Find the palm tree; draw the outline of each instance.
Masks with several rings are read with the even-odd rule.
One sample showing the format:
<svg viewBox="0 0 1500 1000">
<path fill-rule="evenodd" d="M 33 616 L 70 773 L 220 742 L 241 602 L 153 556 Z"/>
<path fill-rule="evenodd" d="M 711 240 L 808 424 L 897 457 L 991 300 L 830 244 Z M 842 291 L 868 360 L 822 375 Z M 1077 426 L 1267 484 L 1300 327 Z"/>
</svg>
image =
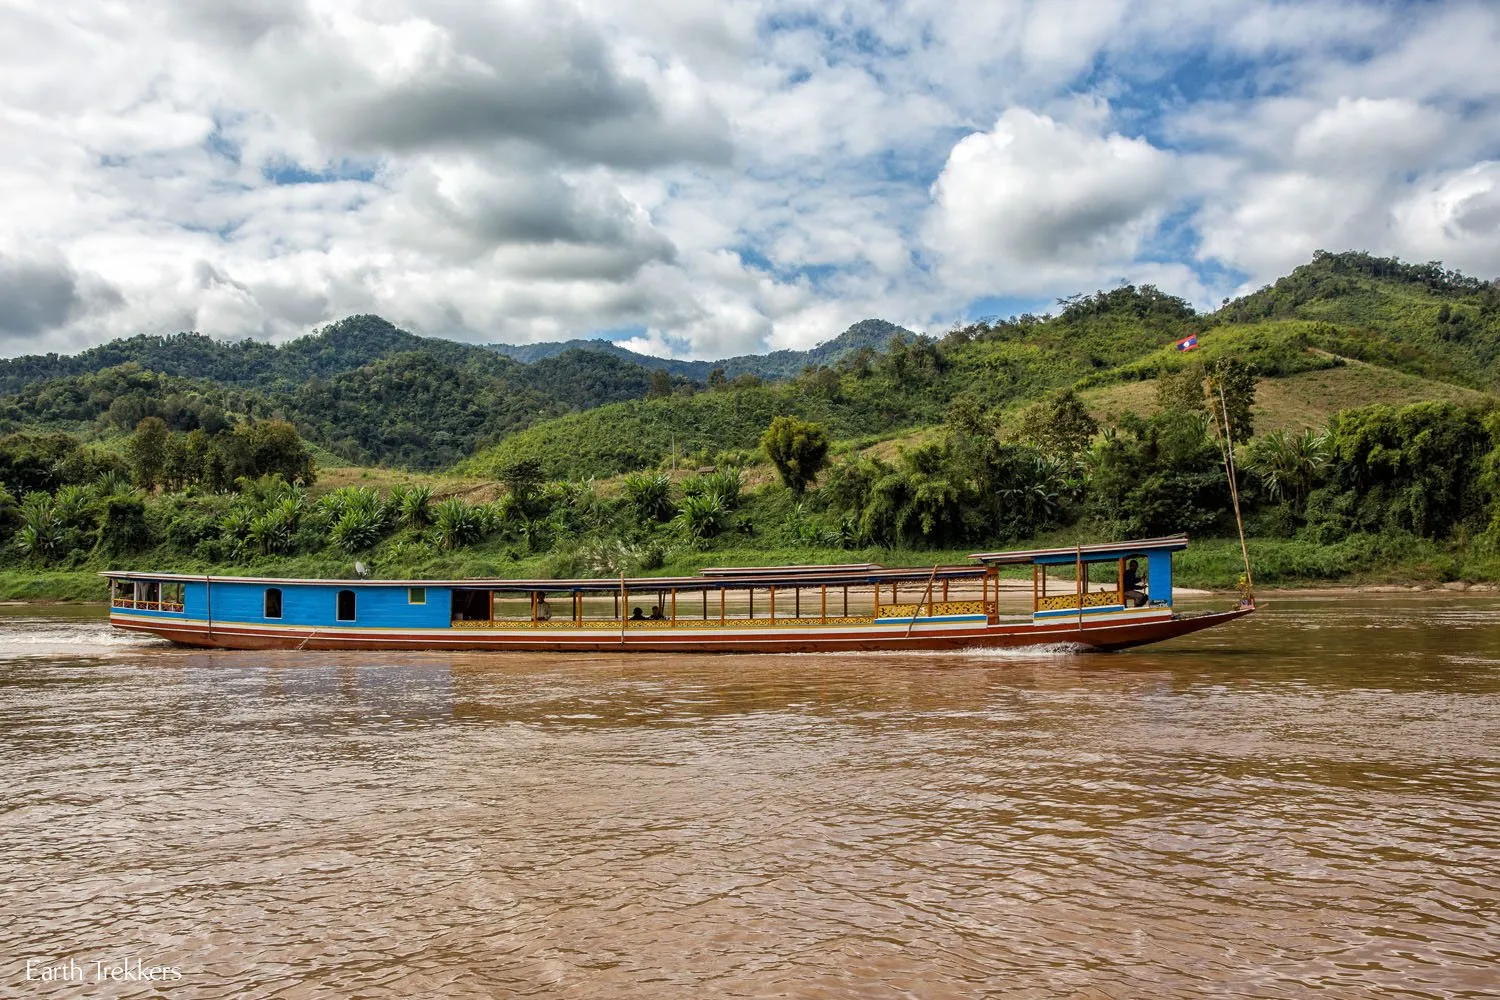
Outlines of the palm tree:
<svg viewBox="0 0 1500 1000">
<path fill-rule="evenodd" d="M 1315 486 L 1330 457 L 1327 434 L 1308 429 L 1299 434 L 1279 430 L 1270 432 L 1257 440 L 1250 449 L 1249 466 L 1262 481 L 1273 498 L 1289 502 L 1293 510 L 1300 512 L 1308 495 Z"/>
</svg>

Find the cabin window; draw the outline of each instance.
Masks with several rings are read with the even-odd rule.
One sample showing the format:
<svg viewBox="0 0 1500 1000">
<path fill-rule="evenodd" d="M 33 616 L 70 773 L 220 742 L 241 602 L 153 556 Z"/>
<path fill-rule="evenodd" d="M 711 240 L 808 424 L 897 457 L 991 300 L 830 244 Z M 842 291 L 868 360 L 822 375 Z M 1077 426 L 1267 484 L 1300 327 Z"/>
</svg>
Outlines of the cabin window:
<svg viewBox="0 0 1500 1000">
<path fill-rule="evenodd" d="M 353 590 L 342 590 L 337 593 L 336 612 L 336 620 L 341 621 L 354 621 L 356 617 L 356 596 Z"/>
<path fill-rule="evenodd" d="M 426 588 L 422 587 L 408 588 L 408 603 L 411 605 L 426 605 Z"/>
<path fill-rule="evenodd" d="M 149 604 L 156 604 L 160 602 L 160 582 L 152 581 L 138 584 L 137 596 L 137 600 Z"/>
<path fill-rule="evenodd" d="M 134 600 L 134 583 L 128 580 L 115 580 L 113 597 L 116 604 L 133 604 Z"/>
<path fill-rule="evenodd" d="M 269 588 L 264 593 L 264 617 L 278 619 L 282 617 L 282 590 L 275 588 Z"/>
</svg>

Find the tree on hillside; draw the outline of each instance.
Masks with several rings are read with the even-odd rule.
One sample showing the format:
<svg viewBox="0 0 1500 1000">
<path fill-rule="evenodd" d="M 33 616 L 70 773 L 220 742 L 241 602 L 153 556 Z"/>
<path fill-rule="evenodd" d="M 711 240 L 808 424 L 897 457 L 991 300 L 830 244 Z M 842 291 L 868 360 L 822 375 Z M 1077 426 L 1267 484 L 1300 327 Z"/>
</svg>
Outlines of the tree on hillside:
<svg viewBox="0 0 1500 1000">
<path fill-rule="evenodd" d="M 1099 425 L 1072 389 L 1068 388 L 1060 391 L 1047 400 L 1034 404 L 1025 411 L 1022 418 L 1022 438 L 1047 454 L 1072 457 L 1086 450 L 1099 430 Z"/>
<path fill-rule="evenodd" d="M 648 390 L 645 398 L 652 399 L 666 398 L 671 395 L 673 390 L 673 381 L 671 375 L 666 371 L 658 369 L 652 371 L 648 378 Z"/>
<path fill-rule="evenodd" d="M 1209 411 L 1216 431 L 1222 435 L 1225 431 L 1224 422 L 1227 415 L 1229 435 L 1236 441 L 1248 441 L 1254 434 L 1252 407 L 1254 403 L 1256 378 L 1255 365 L 1235 357 L 1222 357 L 1208 366 L 1205 387 Z"/>
<path fill-rule="evenodd" d="M 502 464 L 496 471 L 497 478 L 504 485 L 511 496 L 524 508 L 530 503 L 544 479 L 541 463 L 534 459 L 520 459 Z"/>
<path fill-rule="evenodd" d="M 240 478 L 257 479 L 265 475 L 280 474 L 287 482 L 311 485 L 315 480 L 314 463 L 296 430 L 290 423 L 282 420 L 268 420 L 250 424 L 241 424 L 231 432 L 211 439 L 224 467 L 224 475 L 232 482 Z"/>
<path fill-rule="evenodd" d="M 128 447 L 128 451 L 134 482 L 148 492 L 154 489 L 162 477 L 167 456 L 167 446 L 169 431 L 166 422 L 159 417 L 151 416 L 143 419 L 138 423 L 133 437 Z"/>
<path fill-rule="evenodd" d="M 1199 413 L 1205 412 L 1204 382 L 1206 377 L 1205 367 L 1201 361 L 1195 360 L 1179 368 L 1161 371 L 1156 378 L 1156 400 L 1158 409 L 1164 412 Z"/>
<path fill-rule="evenodd" d="M 775 466 L 784 484 L 798 494 L 802 494 L 826 465 L 829 443 L 826 432 L 820 425 L 800 420 L 791 416 L 780 416 L 775 418 L 760 439 L 760 445 Z"/>
<path fill-rule="evenodd" d="M 1252 409 L 1255 397 L 1256 370 L 1255 365 L 1234 357 L 1225 357 L 1207 365 L 1198 360 L 1176 370 L 1163 372 L 1157 377 L 1157 404 L 1162 411 L 1207 415 L 1212 421 L 1212 425 L 1222 437 L 1224 411 L 1227 407 L 1233 441 L 1243 442 L 1253 436 L 1254 428 Z"/>
</svg>

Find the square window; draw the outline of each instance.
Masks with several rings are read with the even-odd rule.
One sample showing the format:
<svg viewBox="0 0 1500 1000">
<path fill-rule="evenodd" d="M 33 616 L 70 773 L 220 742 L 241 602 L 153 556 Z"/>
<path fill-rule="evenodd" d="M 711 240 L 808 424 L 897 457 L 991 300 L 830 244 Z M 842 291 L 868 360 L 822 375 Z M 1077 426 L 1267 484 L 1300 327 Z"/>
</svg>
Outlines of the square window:
<svg viewBox="0 0 1500 1000">
<path fill-rule="evenodd" d="M 425 605 L 426 601 L 426 589 L 423 587 L 414 587 L 408 589 L 408 603 L 412 605 Z"/>
</svg>

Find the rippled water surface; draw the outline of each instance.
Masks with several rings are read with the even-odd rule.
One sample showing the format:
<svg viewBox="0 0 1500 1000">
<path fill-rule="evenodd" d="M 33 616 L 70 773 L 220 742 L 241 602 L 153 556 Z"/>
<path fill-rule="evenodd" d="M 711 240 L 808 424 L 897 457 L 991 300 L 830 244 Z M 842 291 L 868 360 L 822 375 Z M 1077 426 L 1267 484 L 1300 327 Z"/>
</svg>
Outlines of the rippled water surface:
<svg viewBox="0 0 1500 1000">
<path fill-rule="evenodd" d="M 1492 598 L 1283 598 L 1250 620 L 1161 647 L 1117 655 L 1015 654 L 679 657 L 193 652 L 111 634 L 99 610 L 0 609 L 0 996 L 329 997 L 333 996 L 802 997 L 1494 996 L 1500 989 L 1500 608 Z M 96 961 L 173 967 L 169 983 L 95 983 Z M 31 970 L 74 959 L 86 983 L 26 981 Z"/>
</svg>

